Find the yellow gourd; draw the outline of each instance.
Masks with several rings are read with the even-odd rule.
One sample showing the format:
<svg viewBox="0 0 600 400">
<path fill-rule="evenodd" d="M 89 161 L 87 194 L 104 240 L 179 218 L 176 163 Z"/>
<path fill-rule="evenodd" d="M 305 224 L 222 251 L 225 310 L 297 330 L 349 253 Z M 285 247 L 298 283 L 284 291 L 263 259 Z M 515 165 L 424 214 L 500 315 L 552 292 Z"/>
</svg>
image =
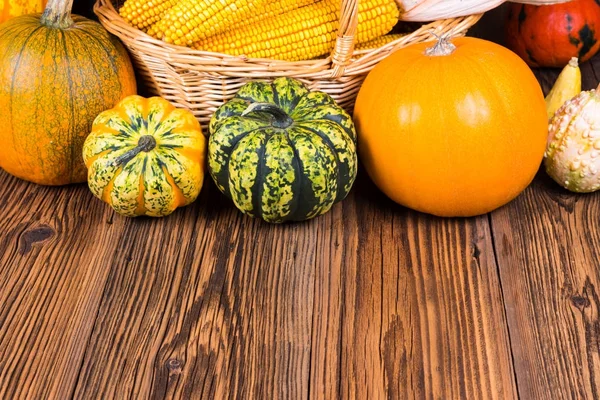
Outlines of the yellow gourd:
<svg viewBox="0 0 600 400">
<path fill-rule="evenodd" d="M 574 56 L 561 72 L 553 87 L 546 98 L 546 108 L 547 106 L 548 119 L 552 118 L 557 110 L 566 102 L 576 96 L 581 92 L 581 72 L 579 67 L 577 58 Z"/>
</svg>

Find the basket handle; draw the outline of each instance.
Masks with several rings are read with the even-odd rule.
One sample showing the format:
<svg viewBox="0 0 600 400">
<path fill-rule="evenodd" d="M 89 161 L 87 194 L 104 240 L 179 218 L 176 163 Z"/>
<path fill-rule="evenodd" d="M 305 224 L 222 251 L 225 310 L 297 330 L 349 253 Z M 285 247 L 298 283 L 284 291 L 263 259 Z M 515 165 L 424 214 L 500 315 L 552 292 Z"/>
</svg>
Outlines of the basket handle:
<svg viewBox="0 0 600 400">
<path fill-rule="evenodd" d="M 341 0 L 341 4 L 340 23 L 335 46 L 331 56 L 333 66 L 331 74 L 333 78 L 338 78 L 343 75 L 346 67 L 350 62 L 353 52 L 358 23 L 358 10 L 359 0 Z"/>
</svg>

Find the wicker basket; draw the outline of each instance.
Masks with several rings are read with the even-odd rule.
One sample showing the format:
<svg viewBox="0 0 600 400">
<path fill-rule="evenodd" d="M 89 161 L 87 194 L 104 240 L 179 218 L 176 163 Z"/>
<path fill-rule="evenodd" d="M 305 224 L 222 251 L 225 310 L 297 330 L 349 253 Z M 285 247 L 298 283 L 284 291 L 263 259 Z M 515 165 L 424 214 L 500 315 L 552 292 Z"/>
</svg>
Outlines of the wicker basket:
<svg viewBox="0 0 600 400">
<path fill-rule="evenodd" d="M 269 79 L 281 76 L 287 76 L 299 79 L 312 89 L 327 92 L 343 107 L 351 112 L 358 91 L 368 72 L 380 61 L 397 49 L 414 43 L 433 40 L 432 31 L 438 35 L 449 33 L 461 37 L 482 15 L 478 15 L 437 21 L 420 27 L 415 31 L 377 49 L 353 51 L 353 43 L 358 21 L 358 0 L 343 0 L 339 32 L 335 48 L 330 56 L 322 59 L 294 62 L 265 59 L 254 59 L 196 50 L 169 44 L 154 38 L 130 26 L 120 17 L 111 0 L 97 0 L 94 9 L 104 27 L 122 40 L 131 53 L 139 74 L 147 88 L 154 94 L 164 97 L 175 105 L 192 111 L 201 123 L 206 123 L 218 107 L 234 96 L 242 85 L 251 79 Z"/>
</svg>

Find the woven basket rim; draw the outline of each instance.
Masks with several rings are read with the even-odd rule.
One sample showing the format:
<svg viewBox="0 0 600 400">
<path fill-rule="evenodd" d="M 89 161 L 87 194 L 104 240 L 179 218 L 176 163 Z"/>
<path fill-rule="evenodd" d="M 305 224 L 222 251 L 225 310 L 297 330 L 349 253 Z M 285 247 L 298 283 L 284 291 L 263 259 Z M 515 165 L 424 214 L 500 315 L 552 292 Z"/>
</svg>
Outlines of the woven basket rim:
<svg viewBox="0 0 600 400">
<path fill-rule="evenodd" d="M 166 61 L 175 68 L 200 72 L 215 72 L 233 76 L 261 77 L 267 74 L 271 76 L 295 76 L 300 74 L 304 77 L 322 78 L 326 76 L 336 78 L 363 73 L 391 52 L 412 42 L 418 37 L 423 41 L 423 36 L 428 35 L 430 40 L 434 40 L 433 34 L 458 32 L 463 33 L 480 19 L 482 15 L 478 14 L 435 21 L 424 25 L 414 31 L 379 48 L 355 51 L 351 45 L 350 55 L 341 57 L 343 64 L 334 63 L 335 51 L 325 58 L 301 61 L 288 61 L 240 56 L 192 49 L 188 47 L 171 44 L 152 37 L 140 30 L 129 25 L 118 13 L 111 0 L 96 0 L 94 11 L 105 28 L 120 39 L 127 45 L 161 61 Z M 342 37 L 338 35 L 338 41 L 351 39 L 353 42 L 353 37 Z M 357 0 L 351 0 L 350 3 L 354 3 L 356 12 Z M 348 2 L 342 0 L 343 5 Z"/>
</svg>

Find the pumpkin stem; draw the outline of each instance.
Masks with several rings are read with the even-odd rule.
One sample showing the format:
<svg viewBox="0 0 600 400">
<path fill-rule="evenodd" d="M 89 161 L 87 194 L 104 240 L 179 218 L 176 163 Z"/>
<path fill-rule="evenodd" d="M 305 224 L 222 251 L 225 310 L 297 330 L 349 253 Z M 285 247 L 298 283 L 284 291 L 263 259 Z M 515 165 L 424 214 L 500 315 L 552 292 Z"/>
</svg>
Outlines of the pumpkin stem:
<svg viewBox="0 0 600 400">
<path fill-rule="evenodd" d="M 436 44 L 432 47 L 426 49 L 424 53 L 428 56 L 446 56 L 452 54 L 456 48 L 454 44 L 450 42 L 450 37 L 449 33 L 440 36 L 433 31 L 429 31 L 437 40 Z"/>
<path fill-rule="evenodd" d="M 273 104 L 269 103 L 253 103 L 244 110 L 241 115 L 245 116 L 250 113 L 255 112 L 263 112 L 269 114 L 272 118 L 272 126 L 280 129 L 284 129 L 288 127 L 293 124 L 293 120 L 287 113 L 277 106 Z"/>
<path fill-rule="evenodd" d="M 49 27 L 64 29 L 69 27 L 74 24 L 71 15 L 72 6 L 74 0 L 48 0 L 48 2 L 41 18 L 41 23 Z"/>
<path fill-rule="evenodd" d="M 156 147 L 156 142 L 155 138 L 151 135 L 144 135 L 139 138 L 137 146 L 131 150 L 123 154 L 115 159 L 114 165 L 125 165 L 140 153 L 143 151 L 148 152 L 152 150 Z"/>
</svg>

